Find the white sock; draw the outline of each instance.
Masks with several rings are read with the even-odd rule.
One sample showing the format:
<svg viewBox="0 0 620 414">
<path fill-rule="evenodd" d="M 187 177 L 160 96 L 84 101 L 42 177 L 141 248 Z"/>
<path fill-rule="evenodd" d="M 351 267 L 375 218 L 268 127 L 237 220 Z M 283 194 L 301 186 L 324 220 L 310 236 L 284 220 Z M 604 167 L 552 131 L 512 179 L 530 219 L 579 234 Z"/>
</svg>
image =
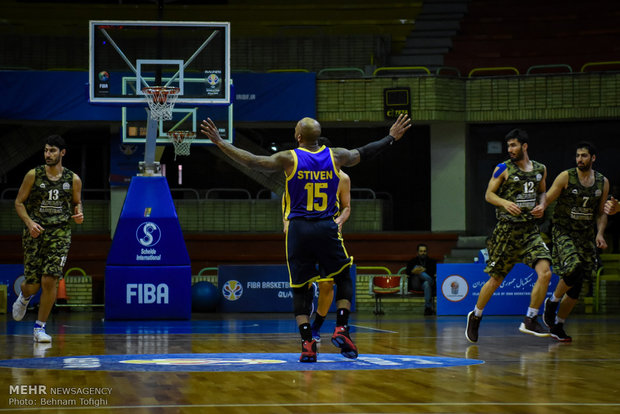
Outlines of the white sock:
<svg viewBox="0 0 620 414">
<path fill-rule="evenodd" d="M 560 323 L 564 323 L 565 321 L 565 319 L 561 318 L 560 318 L 557 316 L 556 315 L 555 322 L 556 324 Z"/>
<path fill-rule="evenodd" d="M 483 312 L 483 309 L 480 309 L 476 306 L 475 305 L 474 311 L 474 315 L 478 317 L 481 317 Z"/>
<path fill-rule="evenodd" d="M 557 297 L 553 294 L 552 295 L 550 299 L 553 302 L 558 302 L 562 299 Z"/>
<path fill-rule="evenodd" d="M 532 318 L 536 317 L 538 314 L 538 309 L 533 308 L 529 307 L 528 308 L 527 313 L 527 317 Z"/>
<path fill-rule="evenodd" d="M 41 322 L 43 321 L 36 320 L 35 325 L 35 327 L 44 328 L 45 328 L 46 322 Z"/>
<path fill-rule="evenodd" d="M 23 305 L 27 305 L 32 297 L 32 295 L 28 297 L 25 297 L 21 291 L 18 299 L 19 299 Z"/>
</svg>

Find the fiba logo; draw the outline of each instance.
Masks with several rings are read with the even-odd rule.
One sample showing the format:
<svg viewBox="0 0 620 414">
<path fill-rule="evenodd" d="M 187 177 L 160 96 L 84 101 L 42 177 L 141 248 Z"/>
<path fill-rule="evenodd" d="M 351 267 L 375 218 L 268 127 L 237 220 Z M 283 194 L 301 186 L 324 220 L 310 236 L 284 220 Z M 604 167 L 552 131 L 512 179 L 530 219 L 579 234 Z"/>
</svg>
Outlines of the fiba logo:
<svg viewBox="0 0 620 414">
<path fill-rule="evenodd" d="M 143 246 L 147 247 L 151 246 L 155 246 L 160 240 L 161 236 L 161 231 L 159 227 L 155 223 L 151 222 L 144 222 L 137 228 L 136 233 L 136 238 L 139 243 Z"/>
<path fill-rule="evenodd" d="M 230 301 L 234 301 L 239 299 L 243 293 L 243 288 L 240 282 L 235 280 L 228 280 L 224 285 L 222 289 L 222 293 L 225 298 Z"/>
<path fill-rule="evenodd" d="M 220 79 L 216 74 L 212 73 L 206 77 L 206 81 L 211 87 L 215 87 L 216 86 L 220 83 Z"/>
<path fill-rule="evenodd" d="M 459 302 L 467 296 L 469 289 L 468 283 L 462 276 L 458 275 L 451 275 L 446 278 L 443 282 L 441 287 L 443 295 L 446 299 L 452 302 Z"/>
<path fill-rule="evenodd" d="M 98 73 L 98 77 L 100 82 L 106 82 L 108 81 L 110 76 L 108 72 L 106 71 L 102 71 Z"/>
<path fill-rule="evenodd" d="M 205 70 L 204 73 L 206 86 L 205 84 L 205 93 L 209 96 L 215 96 L 219 94 L 222 86 L 221 71 L 217 70 Z"/>
</svg>

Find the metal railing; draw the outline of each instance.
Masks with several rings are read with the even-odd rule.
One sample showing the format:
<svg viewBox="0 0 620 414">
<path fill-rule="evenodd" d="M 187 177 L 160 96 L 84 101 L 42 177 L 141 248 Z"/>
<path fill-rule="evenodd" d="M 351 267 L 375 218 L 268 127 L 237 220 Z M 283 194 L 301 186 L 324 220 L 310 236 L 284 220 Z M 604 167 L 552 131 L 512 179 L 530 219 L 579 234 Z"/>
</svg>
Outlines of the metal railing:
<svg viewBox="0 0 620 414">
<path fill-rule="evenodd" d="M 365 73 L 362 69 L 355 67 L 338 67 L 334 68 L 325 68 L 320 70 L 317 75 L 317 79 L 328 74 L 335 74 L 343 76 L 342 74 L 349 74 L 345 77 L 365 77 Z M 325 76 L 328 78 L 330 77 Z"/>
<path fill-rule="evenodd" d="M 548 64 L 546 65 L 534 65 L 529 67 L 526 72 L 526 75 L 530 75 L 533 71 L 541 70 L 545 71 L 549 69 L 565 69 L 570 73 L 574 72 L 571 66 L 567 64 Z M 548 72 L 543 72 L 544 74 L 548 74 Z"/>
<path fill-rule="evenodd" d="M 496 73 L 500 72 L 505 74 L 506 71 L 514 72 L 515 76 L 520 74 L 517 68 L 508 66 L 501 66 L 499 67 L 485 67 L 475 68 L 471 70 L 470 71 L 468 75 L 469 78 L 473 77 L 473 75 L 481 72 L 490 73 Z"/>
<path fill-rule="evenodd" d="M 585 72 L 585 69 L 589 68 L 598 67 L 599 70 L 605 70 L 607 69 L 603 67 L 612 66 L 616 68 L 615 70 L 620 70 L 620 61 L 603 61 L 599 62 L 589 62 L 585 64 L 581 67 L 580 72 Z"/>
<path fill-rule="evenodd" d="M 430 70 L 424 66 L 403 66 L 401 67 L 380 67 L 374 70 L 372 75 L 376 77 L 379 73 L 388 71 L 395 72 L 423 72 L 427 75 L 431 74 Z M 385 75 L 388 76 L 390 75 Z"/>
</svg>

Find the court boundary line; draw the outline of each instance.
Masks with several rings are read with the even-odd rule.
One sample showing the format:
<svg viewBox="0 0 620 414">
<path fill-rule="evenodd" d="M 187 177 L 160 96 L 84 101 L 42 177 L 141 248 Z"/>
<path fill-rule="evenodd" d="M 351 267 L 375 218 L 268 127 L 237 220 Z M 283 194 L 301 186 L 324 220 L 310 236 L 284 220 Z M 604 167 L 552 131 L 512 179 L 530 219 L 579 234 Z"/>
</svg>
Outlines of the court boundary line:
<svg viewBox="0 0 620 414">
<path fill-rule="evenodd" d="M 363 325 L 351 324 L 348 325 L 350 326 L 362 329 L 366 329 L 372 331 L 387 333 L 398 333 L 398 331 L 394 331 L 381 329 L 368 327 Z M 364 333 L 362 332 L 354 332 L 357 333 Z"/>
</svg>

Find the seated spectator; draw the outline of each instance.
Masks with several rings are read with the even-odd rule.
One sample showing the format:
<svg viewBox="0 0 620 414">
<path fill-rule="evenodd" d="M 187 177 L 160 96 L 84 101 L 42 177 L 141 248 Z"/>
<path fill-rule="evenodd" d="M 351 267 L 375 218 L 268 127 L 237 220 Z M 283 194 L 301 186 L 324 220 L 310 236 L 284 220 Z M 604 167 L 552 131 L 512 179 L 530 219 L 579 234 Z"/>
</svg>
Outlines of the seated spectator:
<svg viewBox="0 0 620 414">
<path fill-rule="evenodd" d="M 428 248 L 426 244 L 419 244 L 417 247 L 417 255 L 407 263 L 406 272 L 408 276 L 408 291 L 423 290 L 425 299 L 425 306 L 424 315 L 433 315 L 434 311 L 432 301 L 432 293 L 435 285 L 436 275 L 436 261 L 428 257 Z"/>
</svg>

